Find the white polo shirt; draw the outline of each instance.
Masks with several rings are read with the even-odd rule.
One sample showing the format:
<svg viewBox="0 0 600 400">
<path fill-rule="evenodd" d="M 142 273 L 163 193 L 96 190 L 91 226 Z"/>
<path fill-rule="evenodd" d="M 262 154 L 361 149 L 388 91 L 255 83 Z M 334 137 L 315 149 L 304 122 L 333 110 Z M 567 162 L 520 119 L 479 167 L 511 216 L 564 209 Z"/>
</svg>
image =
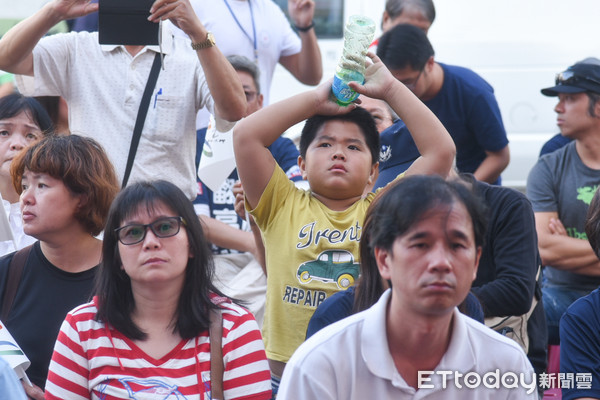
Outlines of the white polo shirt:
<svg viewBox="0 0 600 400">
<path fill-rule="evenodd" d="M 301 51 L 301 40 L 292 28 L 280 7 L 273 0 L 252 0 L 252 12 L 248 0 L 227 0 L 232 12 L 230 12 L 224 0 L 211 1 L 199 0 L 189 0 L 198 17 L 206 28 L 214 34 L 216 43 L 225 56 L 234 55 L 246 56 L 250 60 L 255 61 L 254 45 L 256 32 L 256 56 L 260 73 L 260 83 L 265 105 L 269 105 L 270 89 L 274 70 L 281 57 L 296 54 Z M 173 27 L 176 36 L 185 34 L 180 29 Z"/>
<path fill-rule="evenodd" d="M 250 13 L 249 0 L 227 0 L 232 12 L 230 12 L 224 0 L 209 1 L 203 0 L 189 0 L 195 12 L 206 28 L 214 34 L 216 44 L 225 56 L 236 55 L 244 56 L 253 61 L 257 58 L 257 63 L 260 73 L 260 90 L 264 97 L 264 105 L 270 105 L 270 90 L 275 68 L 281 57 L 299 53 L 302 47 L 301 40 L 291 27 L 281 8 L 273 0 L 252 0 L 252 11 Z M 209 114 L 202 110 L 197 116 L 197 129 L 207 127 L 209 119 Z M 187 37 L 184 32 L 173 26 L 174 35 Z M 256 32 L 256 54 L 254 50 L 255 34 Z"/>
<path fill-rule="evenodd" d="M 482 384 L 473 389 L 466 387 L 462 378 L 458 379 L 461 389 L 455 383 L 456 375 L 430 374 L 431 380 L 423 383 L 434 387 L 416 390 L 407 384 L 397 370 L 390 354 L 386 333 L 386 309 L 391 296 L 391 290 L 387 290 L 373 307 L 328 326 L 315 334 L 299 347 L 286 366 L 277 396 L 286 399 L 315 399 L 324 400 L 344 399 L 348 400 L 383 399 L 481 400 L 486 399 L 538 399 L 535 385 L 529 395 L 524 388 L 507 389 L 499 381 L 499 388 L 487 388 Z M 465 374 L 472 372 L 483 378 L 486 373 L 498 371 L 500 379 L 509 371 L 518 375 L 523 372 L 525 381 L 530 384 L 533 380 L 533 370 L 525 354 L 518 344 L 464 315 L 455 308 L 451 340 L 448 349 L 434 371 L 453 371 Z"/>
<path fill-rule="evenodd" d="M 142 96 L 158 46 L 145 46 L 134 58 L 120 45 L 98 45 L 98 33 L 73 32 L 44 37 L 34 49 L 34 77 L 17 76 L 17 84 L 22 93 L 29 96 L 62 96 L 67 101 L 69 109 L 69 125 L 71 133 L 93 138 L 103 146 L 116 169 L 119 179 L 123 177 L 137 115 Z M 196 139 L 195 126 L 196 111 L 205 106 L 212 113 L 214 104 L 196 53 L 191 49 L 189 40 L 185 38 L 174 38 L 166 28 L 163 35 L 164 70 L 160 71 L 151 99 L 135 160 L 129 181 L 164 179 L 173 183 L 183 190 L 190 199 L 194 199 L 197 193 L 195 162 Z M 233 124 L 222 124 L 229 127 Z"/>
</svg>

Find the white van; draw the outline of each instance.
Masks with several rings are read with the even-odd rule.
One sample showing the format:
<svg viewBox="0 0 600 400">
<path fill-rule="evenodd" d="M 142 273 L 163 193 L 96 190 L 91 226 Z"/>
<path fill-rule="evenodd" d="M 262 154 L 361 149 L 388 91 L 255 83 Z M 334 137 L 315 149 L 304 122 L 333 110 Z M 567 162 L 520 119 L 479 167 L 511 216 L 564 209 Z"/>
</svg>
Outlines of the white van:
<svg viewBox="0 0 600 400">
<path fill-rule="evenodd" d="M 529 171 L 537 159 L 543 143 L 558 132 L 554 107 L 557 99 L 542 96 L 539 89 L 554 85 L 555 75 L 578 61 L 591 56 L 600 58 L 600 40 L 595 29 L 600 11 L 600 0 L 434 0 L 437 14 L 429 34 L 438 61 L 470 68 L 476 71 L 494 87 L 510 142 L 511 162 L 502 175 L 504 185 L 523 189 Z M 316 0 L 315 22 L 323 59 L 324 80 L 332 76 L 343 45 L 342 26 L 351 14 L 361 14 L 374 18 L 379 28 L 385 0 Z M 279 65 L 275 73 L 271 96 L 273 102 L 308 88 L 298 82 Z M 285 10 L 288 0 L 274 0 Z M 298 134 L 296 127 L 290 135 Z"/>
</svg>

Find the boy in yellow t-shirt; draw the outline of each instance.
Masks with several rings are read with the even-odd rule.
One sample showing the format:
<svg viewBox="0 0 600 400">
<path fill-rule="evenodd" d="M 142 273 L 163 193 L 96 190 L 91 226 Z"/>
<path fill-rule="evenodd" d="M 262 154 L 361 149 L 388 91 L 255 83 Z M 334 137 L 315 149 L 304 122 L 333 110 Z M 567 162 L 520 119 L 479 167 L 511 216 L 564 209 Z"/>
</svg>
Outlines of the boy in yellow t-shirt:
<svg viewBox="0 0 600 400">
<path fill-rule="evenodd" d="M 318 87 L 269 106 L 240 121 L 234 129 L 234 148 L 238 172 L 245 192 L 246 204 L 261 230 L 266 249 L 267 295 L 263 335 L 272 373 L 276 379 L 281 376 L 285 364 L 304 339 L 308 322 L 318 304 L 335 292 L 351 286 L 358 277 L 358 247 L 364 215 L 375 194 L 364 195 L 365 188 L 374 181 L 378 166 L 379 136 L 371 115 L 355 103 L 343 108 L 330 99 L 331 81 Z M 349 85 L 359 93 L 386 101 L 407 125 L 421 154 L 405 174 L 438 174 L 445 177 L 450 170 L 455 153 L 454 143 L 446 130 L 433 113 L 390 73 L 377 56 L 369 53 L 370 60 L 363 85 L 354 82 Z M 298 162 L 304 178 L 309 181 L 310 191 L 298 190 L 276 164 L 268 148 L 286 129 L 308 118 L 302 132 Z"/>
</svg>

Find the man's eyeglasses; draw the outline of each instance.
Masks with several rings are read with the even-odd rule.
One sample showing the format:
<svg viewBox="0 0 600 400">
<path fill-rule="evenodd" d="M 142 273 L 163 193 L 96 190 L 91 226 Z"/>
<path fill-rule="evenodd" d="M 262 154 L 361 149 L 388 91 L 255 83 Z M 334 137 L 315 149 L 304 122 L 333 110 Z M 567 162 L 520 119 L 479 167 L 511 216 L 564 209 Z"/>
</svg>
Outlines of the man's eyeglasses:
<svg viewBox="0 0 600 400">
<path fill-rule="evenodd" d="M 565 85 L 574 84 L 578 82 L 584 81 L 588 81 L 600 85 L 600 81 L 593 78 L 580 75 L 575 72 L 571 70 L 566 70 L 556 75 L 555 82 L 556 85 Z"/>
<path fill-rule="evenodd" d="M 258 93 L 255 91 L 244 91 L 247 102 L 252 102 L 256 97 Z"/>
<path fill-rule="evenodd" d="M 409 90 L 413 91 L 415 88 L 424 70 L 423 68 L 412 82 L 408 83 L 403 82 L 403 83 Z"/>
<path fill-rule="evenodd" d="M 144 241 L 148 228 L 152 231 L 155 236 L 159 238 L 165 238 L 173 236 L 179 233 L 181 225 L 186 225 L 185 220 L 180 215 L 175 217 L 166 217 L 158 219 L 149 224 L 131 224 L 115 229 L 119 241 L 125 245 L 132 245 Z"/>
</svg>

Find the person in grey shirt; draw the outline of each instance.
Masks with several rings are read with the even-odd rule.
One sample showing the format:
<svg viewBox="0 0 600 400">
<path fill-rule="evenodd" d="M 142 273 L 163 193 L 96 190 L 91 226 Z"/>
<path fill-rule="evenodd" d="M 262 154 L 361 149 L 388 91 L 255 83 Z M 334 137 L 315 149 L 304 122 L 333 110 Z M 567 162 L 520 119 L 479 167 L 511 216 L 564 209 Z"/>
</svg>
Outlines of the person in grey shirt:
<svg viewBox="0 0 600 400">
<path fill-rule="evenodd" d="M 527 181 L 527 195 L 533 205 L 541 259 L 544 266 L 542 291 L 550 344 L 560 344 L 558 329 L 560 317 L 572 302 L 600 286 L 600 261 L 589 244 L 584 228 L 588 207 L 600 181 L 600 60 L 589 58 L 575 64 L 556 76 L 556 86 L 542 89 L 542 95 L 559 97 L 555 109 L 557 116 L 557 124 L 563 136 L 573 139 L 571 143 L 556 151 L 541 157 L 531 171 Z"/>
</svg>

